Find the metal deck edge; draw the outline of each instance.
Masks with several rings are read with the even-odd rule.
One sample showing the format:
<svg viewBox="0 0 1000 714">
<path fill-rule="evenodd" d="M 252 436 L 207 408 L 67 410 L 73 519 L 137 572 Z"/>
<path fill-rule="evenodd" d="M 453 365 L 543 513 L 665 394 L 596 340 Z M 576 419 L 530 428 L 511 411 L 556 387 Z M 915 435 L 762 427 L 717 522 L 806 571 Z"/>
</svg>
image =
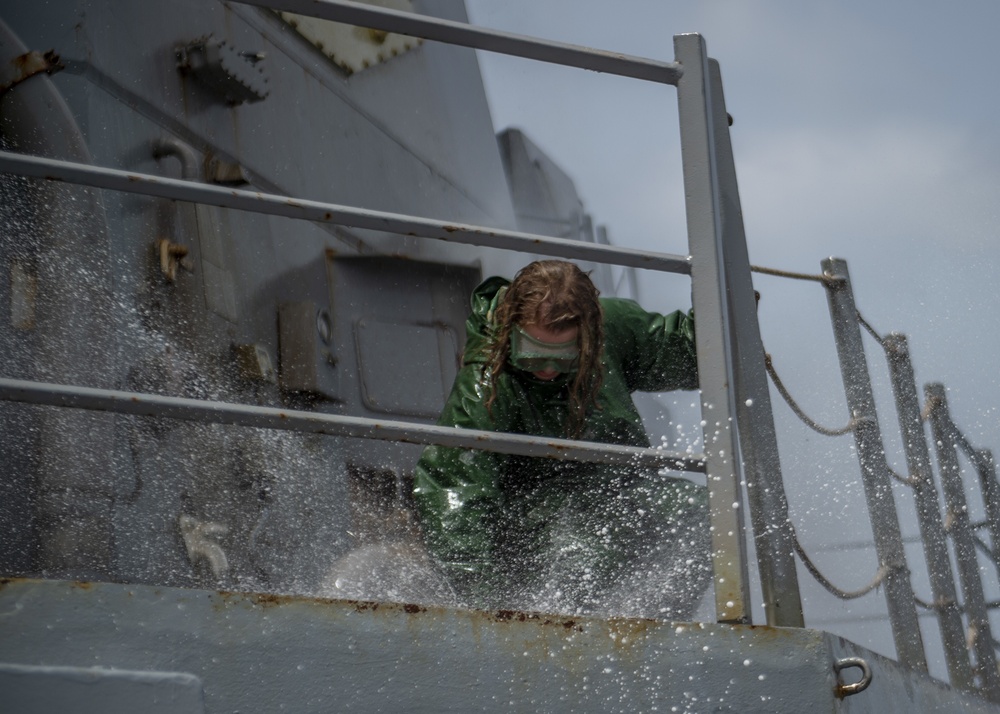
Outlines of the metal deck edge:
<svg viewBox="0 0 1000 714">
<path fill-rule="evenodd" d="M 186 673 L 203 682 L 204 712 L 353 711 L 510 711 L 845 712 L 1000 711 L 843 640 L 815 630 L 615 618 L 581 618 L 506 611 L 493 613 L 424 606 L 90 582 L 0 579 L 0 663 L 31 667 L 95 668 L 99 671 Z M 872 665 L 874 679 L 867 691 L 838 700 L 833 662 L 846 656 L 865 657 Z"/>
</svg>

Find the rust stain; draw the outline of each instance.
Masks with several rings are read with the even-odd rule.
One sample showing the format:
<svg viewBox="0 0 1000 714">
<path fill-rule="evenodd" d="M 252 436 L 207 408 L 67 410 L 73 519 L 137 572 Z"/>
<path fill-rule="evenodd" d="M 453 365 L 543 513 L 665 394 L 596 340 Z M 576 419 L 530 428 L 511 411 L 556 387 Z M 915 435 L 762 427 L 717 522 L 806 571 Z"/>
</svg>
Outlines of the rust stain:
<svg viewBox="0 0 1000 714">
<path fill-rule="evenodd" d="M 474 614 L 481 615 L 492 621 L 501 623 L 512 622 L 524 623 L 529 622 L 548 628 L 570 632 L 582 632 L 584 627 L 575 620 L 571 619 L 565 620 L 557 617 L 545 616 L 543 614 L 513 610 L 499 610 L 492 612 L 482 612 L 470 611 Z"/>
<path fill-rule="evenodd" d="M 486 613 L 491 614 L 494 620 L 500 622 L 506 622 L 514 620 L 520 622 L 524 622 L 530 619 L 534 619 L 538 617 L 524 612 L 512 610 L 499 610 L 492 613 Z"/>
<path fill-rule="evenodd" d="M 25 53 L 14 58 L 12 62 L 17 67 L 23 72 L 26 69 L 31 68 L 37 55 L 29 52 L 30 53 Z"/>
<path fill-rule="evenodd" d="M 299 596 L 287 595 L 281 595 L 270 593 L 253 593 L 226 591 L 216 591 L 216 594 L 222 603 L 230 604 L 228 603 L 238 604 L 242 602 L 263 608 L 277 607 L 283 605 L 298 602 L 310 601 L 312 599 Z"/>
<path fill-rule="evenodd" d="M 418 615 L 434 619 L 439 608 L 412 603 L 398 603 L 332 598 L 319 598 L 296 595 L 283 595 L 268 593 L 250 593 L 219 590 L 208 594 L 213 606 L 217 610 L 238 606 L 267 609 L 296 604 L 330 606 L 334 608 L 331 614 L 343 612 L 343 608 L 365 614 L 379 614 L 390 618 L 401 615 L 412 616 Z M 560 638 L 585 632 L 584 624 L 577 619 L 513 610 L 482 611 L 468 610 L 459 614 L 471 618 L 474 629 L 484 626 L 524 623 L 556 635 Z M 90 584 L 82 584 L 83 588 Z"/>
<path fill-rule="evenodd" d="M 378 610 L 380 605 L 378 602 L 370 601 L 345 601 L 349 604 L 353 605 L 357 612 L 373 612 Z"/>
<path fill-rule="evenodd" d="M 734 625 L 733 628 L 738 628 L 742 631 L 750 630 L 754 634 L 754 642 L 769 641 L 780 642 L 794 636 L 795 630 L 791 628 L 786 628 L 764 625 Z"/>
<path fill-rule="evenodd" d="M 78 589 L 85 590 L 91 590 L 93 587 L 93 583 L 86 581 L 74 581 L 70 583 L 71 587 Z"/>
<path fill-rule="evenodd" d="M 248 598 L 255 604 L 264 607 L 269 607 L 278 606 L 290 602 L 289 596 L 282 596 L 271 594 L 259 594 L 254 594 Z"/>
<path fill-rule="evenodd" d="M 49 50 L 44 53 L 36 51 L 30 51 L 18 56 L 11 60 L 10 64 L 14 66 L 16 73 L 7 83 L 0 85 L 0 95 L 22 82 L 40 73 L 51 75 L 64 69 L 65 67 L 54 50 Z"/>
<path fill-rule="evenodd" d="M 610 633 L 615 642 L 619 645 L 624 645 L 636 642 L 646 637 L 650 631 L 662 628 L 663 622 L 651 619 L 633 618 L 611 618 L 606 621 Z"/>
<path fill-rule="evenodd" d="M 53 71 L 57 68 L 48 65 L 57 65 L 60 61 L 59 56 L 55 54 L 54 50 L 50 50 L 42 54 L 34 51 L 25 53 L 14 58 L 13 64 L 25 72 Z"/>
</svg>

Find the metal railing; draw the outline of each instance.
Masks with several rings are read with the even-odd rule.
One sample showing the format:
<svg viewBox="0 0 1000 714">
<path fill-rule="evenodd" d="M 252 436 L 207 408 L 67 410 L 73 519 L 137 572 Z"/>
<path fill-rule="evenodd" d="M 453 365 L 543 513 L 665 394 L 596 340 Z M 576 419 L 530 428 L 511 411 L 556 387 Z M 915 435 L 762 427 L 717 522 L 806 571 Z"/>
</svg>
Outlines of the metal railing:
<svg viewBox="0 0 1000 714">
<path fill-rule="evenodd" d="M 989 609 L 1000 605 L 986 601 L 977 550 L 984 551 L 1000 571 L 1000 485 L 990 451 L 975 449 L 956 426 L 949 413 L 943 384 L 926 384 L 922 409 L 905 334 L 880 335 L 858 312 L 846 261 L 831 258 L 822 262 L 823 275 L 815 276 L 783 273 L 754 267 L 757 272 L 821 282 L 826 290 L 850 418 L 846 428 L 824 429 L 804 414 L 783 385 L 768 357 L 768 370 L 775 385 L 796 415 L 813 430 L 828 436 L 852 435 L 855 441 L 879 566 L 869 586 L 850 593 L 837 587 L 819 571 L 798 542 L 795 549 L 808 570 L 831 594 L 843 600 L 861 597 L 883 586 L 898 659 L 911 667 L 927 671 L 926 656 L 917 618 L 918 605 L 936 615 L 950 684 L 962 690 L 977 691 L 993 701 L 1000 701 L 1000 673 L 997 668 L 996 642 L 989 619 Z M 885 354 L 908 474 L 898 475 L 889 467 L 875 404 L 874 390 L 862 339 L 862 329 L 871 334 Z M 932 597 L 928 603 L 916 596 L 907 564 L 893 490 L 893 481 L 912 489 Z M 979 489 L 986 516 L 984 523 L 972 523 L 957 451 L 963 451 L 978 475 Z M 938 479 L 934 475 L 926 431 L 936 444 Z M 962 598 L 958 596 L 949 540 L 954 549 Z M 992 545 L 988 547 L 976 533 L 977 528 L 987 528 Z M 938 491 L 939 485 L 944 497 L 944 517 Z"/>
<path fill-rule="evenodd" d="M 121 391 L 42 383 L 0 378 L 0 399 L 40 405 L 87 409 L 140 416 L 161 417 L 195 422 L 224 424 L 356 438 L 439 445 L 562 460 L 574 460 L 657 469 L 666 468 L 691 472 L 704 472 L 703 458 L 660 450 L 559 439 L 540 439 L 522 435 L 338 415 Z"/>
<path fill-rule="evenodd" d="M 860 328 L 874 332 L 859 316 L 844 261 L 824 261 L 824 276 L 784 275 L 818 280 L 826 287 L 851 418 L 846 429 L 826 431 L 854 435 L 880 566 L 871 586 L 853 593 L 840 591 L 814 567 L 795 536 L 783 487 L 763 346 L 760 337 L 720 72 L 698 35 L 675 36 L 675 62 L 666 63 L 551 42 L 339 0 L 241 0 L 250 4 L 675 86 L 678 94 L 689 256 L 635 250 L 298 199 L 0 151 L 0 172 L 277 216 L 480 246 L 691 275 L 693 306 L 698 316 L 697 347 L 704 422 L 703 455 L 636 448 L 124 392 L 0 379 L 0 398 L 37 404 L 361 438 L 463 447 L 521 455 L 705 472 L 709 489 L 717 620 L 731 622 L 751 621 L 742 488 L 746 483 L 767 624 L 804 626 L 794 555 L 837 597 L 857 597 L 883 586 L 898 657 L 906 666 L 926 672 L 927 664 L 916 611 L 919 604 L 910 581 L 892 489 L 893 472 L 887 465 Z M 933 598 L 926 606 L 937 615 L 951 684 L 1000 700 L 1000 682 L 988 610 L 976 557 L 977 547 L 997 561 L 1000 533 L 1000 491 L 991 455 L 973 448 L 950 419 L 942 386 L 929 384 L 921 411 L 905 336 L 893 334 L 878 341 L 886 351 L 908 470 L 903 482 L 913 489 Z M 992 548 L 976 536 L 960 479 L 957 450 L 963 450 L 979 472 Z M 943 520 L 924 427 L 929 420 L 935 441 L 948 518 Z M 962 592 L 959 603 L 947 538 L 954 540 Z M 789 397 L 771 371 L 780 393 Z"/>
<path fill-rule="evenodd" d="M 579 241 L 444 221 L 263 193 L 58 160 L 0 151 L 0 172 L 10 173 L 174 200 L 199 203 L 257 213 L 472 245 L 599 262 L 683 274 L 691 273 L 690 259 L 684 256 L 635 250 Z"/>
<path fill-rule="evenodd" d="M 706 472 L 709 495 L 717 621 L 751 622 L 750 597 L 743 513 L 743 488 L 747 487 L 768 625 L 804 625 L 783 486 L 755 307 L 720 72 L 697 34 L 675 36 L 675 62 L 665 63 L 477 28 L 463 24 L 338 0 L 245 0 L 246 3 L 508 54 L 672 85 L 677 88 L 686 207 L 689 257 L 632 250 L 321 203 L 73 163 L 0 152 L 0 171 L 171 199 L 442 240 L 691 275 L 693 307 L 698 316 L 697 349 L 704 421 L 704 454 L 692 457 L 653 450 L 627 450 L 629 460 Z M 205 420 L 441 444 L 464 445 L 528 455 L 617 458 L 625 447 L 479 433 L 384 422 L 207 403 L 200 405 L 144 395 L 52 385 L 29 385 L 5 379 L 0 385 L 0 396 L 44 403 Z"/>
</svg>

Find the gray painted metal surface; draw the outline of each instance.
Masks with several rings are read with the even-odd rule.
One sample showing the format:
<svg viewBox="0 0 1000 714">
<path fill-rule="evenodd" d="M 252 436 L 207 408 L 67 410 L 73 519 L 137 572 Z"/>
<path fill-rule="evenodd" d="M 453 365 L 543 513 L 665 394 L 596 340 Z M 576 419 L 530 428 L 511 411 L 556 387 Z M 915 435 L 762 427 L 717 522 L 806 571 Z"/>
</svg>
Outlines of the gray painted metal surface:
<svg viewBox="0 0 1000 714">
<path fill-rule="evenodd" d="M 917 504 L 918 519 L 931 583 L 950 681 L 958 689 L 971 689 L 975 685 L 965 638 L 945 529 L 941 514 L 941 506 L 934 481 L 929 450 L 924 431 L 913 368 L 905 335 L 895 333 L 886 337 L 884 342 L 904 445 L 908 474 Z"/>
<path fill-rule="evenodd" d="M 920 671 L 928 670 L 901 533 L 879 426 L 872 387 L 862 342 L 856 307 L 846 261 L 830 258 L 821 262 L 824 274 L 844 279 L 826 284 L 828 301 L 848 405 L 855 426 L 853 430 L 879 562 L 884 574 L 885 591 L 897 654 L 901 662 Z"/>
<path fill-rule="evenodd" d="M 388 31 L 542 61 L 669 84 L 677 84 L 681 71 L 677 63 L 667 63 L 579 46 L 542 40 L 473 26 L 463 23 L 432 19 L 409 13 L 352 2 L 337 0 L 238 0 L 246 3 L 366 27 L 375 27 Z"/>
<path fill-rule="evenodd" d="M 730 320 L 729 330 L 733 333 L 735 401 L 739 439 L 767 625 L 802 627 L 804 622 L 794 555 L 794 539 L 784 487 L 767 375 L 762 368 L 765 356 L 756 315 L 756 299 L 752 282 L 734 160 L 731 147 L 721 73 L 717 61 L 709 60 L 713 91 L 718 100 L 713 103 L 722 215 L 727 309 Z"/>
<path fill-rule="evenodd" d="M 0 242 L 0 262 L 11 274 L 9 304 L 20 306 L 10 328 L 0 330 L 0 338 L 12 332 L 27 339 L 5 341 L 5 375 L 16 373 L 26 361 L 35 361 L 70 381 L 93 380 L 109 383 L 113 371 L 105 358 L 116 338 L 110 325 L 93 321 L 92 314 L 107 310 L 113 299 L 107 267 L 111 255 L 105 208 L 98 193 L 82 187 L 70 187 L 60 191 L 42 185 L 36 194 L 37 203 L 47 205 L 53 214 L 72 214 L 75 220 L 47 225 L 44 238 L 5 227 Z M 33 528 L 10 514 L 34 508 L 36 521 L 48 524 L 47 537 L 38 546 L 37 558 L 57 573 L 77 572 L 81 577 L 100 577 L 100 563 L 112 555 L 114 544 L 110 519 L 113 488 L 104 479 L 111 470 L 112 456 L 106 451 L 75 443 L 74 434 L 86 433 L 103 445 L 113 439 L 114 425 L 106 415 L 51 413 L 32 420 L 7 420 L 8 429 L 0 440 L 0 459 L 5 471 L 0 498 L 9 543 L 13 562 L 22 567 L 30 560 L 24 555 L 34 539 Z M 36 74 L 4 91 L 0 108 L 0 133 L 5 140 L 20 136 L 22 149 L 83 162 L 92 161 L 91 148 L 75 123 L 72 108 L 45 74 Z M 14 445 L 32 445 L 45 440 L 50 469 L 35 471 L 21 468 L 23 461 L 11 457 Z M 11 60 L 30 49 L 0 20 L 0 63 L 10 67 L 20 64 Z M 32 213 L 6 191 L 0 211 L 25 219 Z M 12 251 L 14 245 L 45 243 L 44 260 Z M 71 284 L 80 273 L 92 276 L 73 293 L 52 286 Z M 92 346 L 83 354 L 75 348 L 83 342 Z M 82 547 L 71 551 L 61 546 L 75 542 Z"/>
<path fill-rule="evenodd" d="M 139 671 L 120 668 L 94 667 L 65 667 L 42 665 L 31 666 L 0 663 L 0 700 L 5 710 L 22 714 L 44 714 L 69 711 L 87 714 L 131 714 L 140 710 L 145 714 L 201 714 L 204 710 L 202 681 L 191 674 L 155 671 Z"/>
<path fill-rule="evenodd" d="M 735 413 L 734 353 L 726 295 L 726 266 L 724 262 L 723 227 L 720 202 L 718 155 L 714 125 L 716 113 L 712 91 L 705 42 L 699 35 L 689 34 L 675 36 L 675 54 L 686 70 L 677 87 L 688 235 L 692 264 L 692 301 L 699 321 L 696 333 L 712 540 L 717 621 L 750 622 L 750 609 L 742 494 L 743 477 L 736 426 L 730 417 Z"/>
<path fill-rule="evenodd" d="M 487 613 L 412 606 L 110 584 L 5 580 L 0 588 L 0 661 L 31 667 L 40 665 L 172 673 L 201 680 L 205 712 L 249 712 L 410 711 L 415 712 L 536 711 L 813 712 L 991 712 L 994 708 L 830 635 L 805 629 L 660 622 L 649 620 L 571 618 L 512 612 Z M 838 700 L 834 663 L 847 657 L 862 657 L 873 671 L 872 684 L 861 693 Z M 840 672 L 840 685 L 857 680 L 854 670 Z"/>
<path fill-rule="evenodd" d="M 21 155 L 0 151 L 0 171 L 53 180 L 60 180 L 103 188 L 285 217 L 409 236 L 421 236 L 446 241 L 574 259 L 593 260 L 627 266 L 685 274 L 691 271 L 688 257 L 585 243 L 577 241 L 421 218 L 236 189 L 195 183 L 155 176 Z"/>
<path fill-rule="evenodd" d="M 30 401 L 149 413 L 202 421 L 222 396 L 228 422 L 278 428 L 283 420 L 332 436 L 321 439 L 182 424 L 13 404 L 3 407 L 3 455 L 13 475 L 3 480 L 4 533 L 38 533 L 37 544 L 15 539 L 25 558 L 4 553 L 6 571 L 72 579 L 105 578 L 148 585 L 6 581 L 0 595 L 0 673 L 65 683 L 80 672 L 118 692 L 130 681 L 159 681 L 196 711 L 201 686 L 207 711 L 355 708 L 441 711 L 557 709 L 719 711 L 992 711 L 996 709 L 840 640 L 807 630 L 478 612 L 249 593 L 321 593 L 337 557 L 373 571 L 364 553 L 417 554 L 405 538 L 399 498 L 418 450 L 404 443 L 360 449 L 355 438 L 386 427 L 401 439 L 470 438 L 372 416 L 417 406 L 425 415 L 460 346 L 443 338 L 460 330 L 471 275 L 511 272 L 520 259 L 507 251 L 634 263 L 637 253 L 513 232 L 515 220 L 473 52 L 432 42 L 347 79 L 259 3 L 64 1 L 5 8 L 0 45 L 5 63 L 33 48 L 56 47 L 67 69 L 56 76 L 32 75 L 3 95 L 3 133 L 21 151 L 57 158 L 54 162 L 3 151 L 3 168 L 122 190 L 122 194 L 23 181 L 13 193 L 30 215 L 15 218 L 43 240 L 0 244 L 0 258 L 17 266 L 4 296 L 20 306 L 8 365 L 20 382 L 5 385 Z M 717 618 L 738 621 L 750 618 L 738 444 L 748 432 L 739 402 L 763 394 L 739 377 L 759 356 L 755 343 L 740 344 L 754 328 L 745 253 L 730 250 L 742 235 L 720 83 L 698 35 L 676 37 L 677 63 L 657 62 L 468 28 L 457 2 L 414 0 L 416 10 L 448 17 L 444 22 L 344 2 L 281 0 L 281 8 L 678 85 L 692 258 L 655 253 L 660 268 L 694 278 L 715 544 Z M 281 390 L 266 366 L 278 349 L 275 316 L 289 303 L 331 307 L 331 340 L 312 394 Z M 226 90 L 176 70 L 176 47 L 215 32 L 234 48 L 227 57 L 266 56 L 270 91 L 263 100 L 231 107 Z M 369 325 L 392 325 L 439 350 L 425 359 L 439 374 L 411 394 L 365 393 L 381 366 L 365 363 Z M 773 559 L 763 567 L 768 606 L 792 602 L 788 564 Z M 871 666 L 872 684 L 859 693 L 846 696 L 857 656 Z M 487 435 L 493 447 L 527 448 L 515 438 Z M 50 383 L 128 387 L 130 391 L 65 388 Z M 149 258 L 152 245 L 165 247 L 167 270 Z M 298 351 L 326 349 L 309 333 Z M 416 602 L 389 589 L 385 601 Z M 421 318 L 399 322 L 401 305 Z M 763 550 L 783 549 L 779 533 Z M 31 502 L 38 473 L 41 506 Z M 577 458 L 597 456 L 576 443 Z"/>
<path fill-rule="evenodd" d="M 520 435 L 477 430 L 442 427 L 409 422 L 389 421 L 226 403 L 62 385 L 55 385 L 0 378 L 0 399 L 37 404 L 223 424 L 420 444 L 434 444 L 564 460 L 577 460 L 601 463 L 632 465 L 643 468 L 668 468 L 697 472 L 704 471 L 702 459 L 658 450 L 561 439 L 541 439 Z"/>
<path fill-rule="evenodd" d="M 5 175 L 2 207 L 6 240 L 0 242 L 0 264 L 17 266 L 18 285 L 0 284 L 2 296 L 23 307 L 17 328 L 2 323 L 5 376 L 201 399 L 210 395 L 236 403 L 392 420 L 394 414 L 371 412 L 356 391 L 359 359 L 352 327 L 360 317 L 392 319 L 404 304 L 420 319 L 461 335 L 469 291 L 484 272 L 509 274 L 523 258 L 497 251 L 297 221 L 49 182 L 14 182 Z M 388 71 L 359 72 L 349 81 L 268 11 L 220 3 L 67 2 L 4 7 L 3 64 L 36 47 L 54 48 L 67 69 L 52 76 L 37 74 L 4 93 L 1 111 L 5 148 L 166 178 L 213 181 L 217 162 L 236 165 L 255 190 L 511 229 L 515 221 L 473 52 L 434 44 L 393 60 Z M 420 446 L 380 442 L 379 448 L 361 448 L 356 440 L 263 432 L 7 404 L 2 411 L 4 477 L 0 497 L 4 572 L 313 593 L 322 591 L 332 564 L 361 546 L 352 519 L 377 511 L 382 528 L 370 537 L 403 532 L 400 500 L 380 511 L 357 484 L 394 480 L 401 493 Z M 291 392 L 241 371 L 236 354 L 267 354 L 280 373 L 276 319 L 280 305 L 295 300 L 330 306 L 336 297 L 334 366 L 327 362 L 331 399 Z M 175 45 L 209 34 L 265 55 L 272 93 L 265 101 L 232 107 L 176 67 Z M 230 569 L 220 576 L 187 554 L 178 526 L 181 516 L 214 530 Z M 161 274 L 151 248 L 164 238 L 190 252 L 173 280 Z M 347 295 L 334 284 L 377 265 L 382 281 L 356 284 Z M 417 9 L 464 20 L 461 4 L 425 1 Z M 451 352 L 425 356 L 427 369 L 454 369 L 456 342 Z"/>
<path fill-rule="evenodd" d="M 1000 483 L 997 479 L 996 463 L 991 450 L 987 449 L 971 450 L 975 455 L 976 469 L 980 478 L 980 483 L 987 515 L 987 526 L 990 534 L 991 548 L 994 562 L 1000 573 L 1000 560 L 996 556 L 1000 543 Z"/>
<path fill-rule="evenodd" d="M 994 701 L 1000 701 L 1000 673 L 997 668 L 995 646 L 987 609 L 975 542 L 975 534 L 971 526 L 968 502 L 962 481 L 956 448 L 955 430 L 950 418 L 944 384 L 932 383 L 925 386 L 925 398 L 929 406 L 929 418 L 936 445 L 942 488 L 944 494 L 949 530 L 954 540 L 955 553 L 969 629 L 969 646 L 976 656 L 976 670 L 985 694 Z"/>
</svg>

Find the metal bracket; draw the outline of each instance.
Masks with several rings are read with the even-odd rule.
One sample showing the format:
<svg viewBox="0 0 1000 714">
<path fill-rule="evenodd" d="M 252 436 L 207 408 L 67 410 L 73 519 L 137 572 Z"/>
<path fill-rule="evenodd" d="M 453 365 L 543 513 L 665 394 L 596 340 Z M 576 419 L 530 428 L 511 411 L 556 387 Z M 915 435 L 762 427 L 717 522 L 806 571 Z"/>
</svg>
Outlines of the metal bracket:
<svg viewBox="0 0 1000 714">
<path fill-rule="evenodd" d="M 248 102 L 263 101 L 269 94 L 268 79 L 259 63 L 265 57 L 262 53 L 239 51 L 225 40 L 218 40 L 210 35 L 175 48 L 178 69 L 185 74 L 191 74 L 217 93 L 225 102 L 233 106 Z"/>
<path fill-rule="evenodd" d="M 57 54 L 52 49 L 44 53 L 36 51 L 31 51 L 13 58 L 6 66 L 0 68 L 0 96 L 21 82 L 37 74 L 44 73 L 51 75 L 65 68 Z"/>
<path fill-rule="evenodd" d="M 212 572 L 216 578 L 222 578 L 229 570 L 228 560 L 222 547 L 214 538 L 228 533 L 228 527 L 220 523 L 205 521 L 200 521 L 186 514 L 180 514 L 178 522 L 190 563 L 194 564 L 196 560 L 203 558 L 207 561 Z"/>
<path fill-rule="evenodd" d="M 193 264 L 188 256 L 189 250 L 186 246 L 174 243 L 167 238 L 157 240 L 157 247 L 160 263 L 160 267 L 161 271 L 168 281 L 173 282 L 176 280 L 178 267 L 183 267 L 189 271 L 193 270 Z"/>
<path fill-rule="evenodd" d="M 265 347 L 259 344 L 234 344 L 232 348 L 236 363 L 243 377 L 251 381 L 276 384 L 278 379 L 269 353 Z"/>
<path fill-rule="evenodd" d="M 205 159 L 205 176 L 207 181 L 220 185 L 241 186 L 251 183 L 244 168 L 238 163 L 228 161 L 213 154 L 208 154 Z"/>
</svg>

